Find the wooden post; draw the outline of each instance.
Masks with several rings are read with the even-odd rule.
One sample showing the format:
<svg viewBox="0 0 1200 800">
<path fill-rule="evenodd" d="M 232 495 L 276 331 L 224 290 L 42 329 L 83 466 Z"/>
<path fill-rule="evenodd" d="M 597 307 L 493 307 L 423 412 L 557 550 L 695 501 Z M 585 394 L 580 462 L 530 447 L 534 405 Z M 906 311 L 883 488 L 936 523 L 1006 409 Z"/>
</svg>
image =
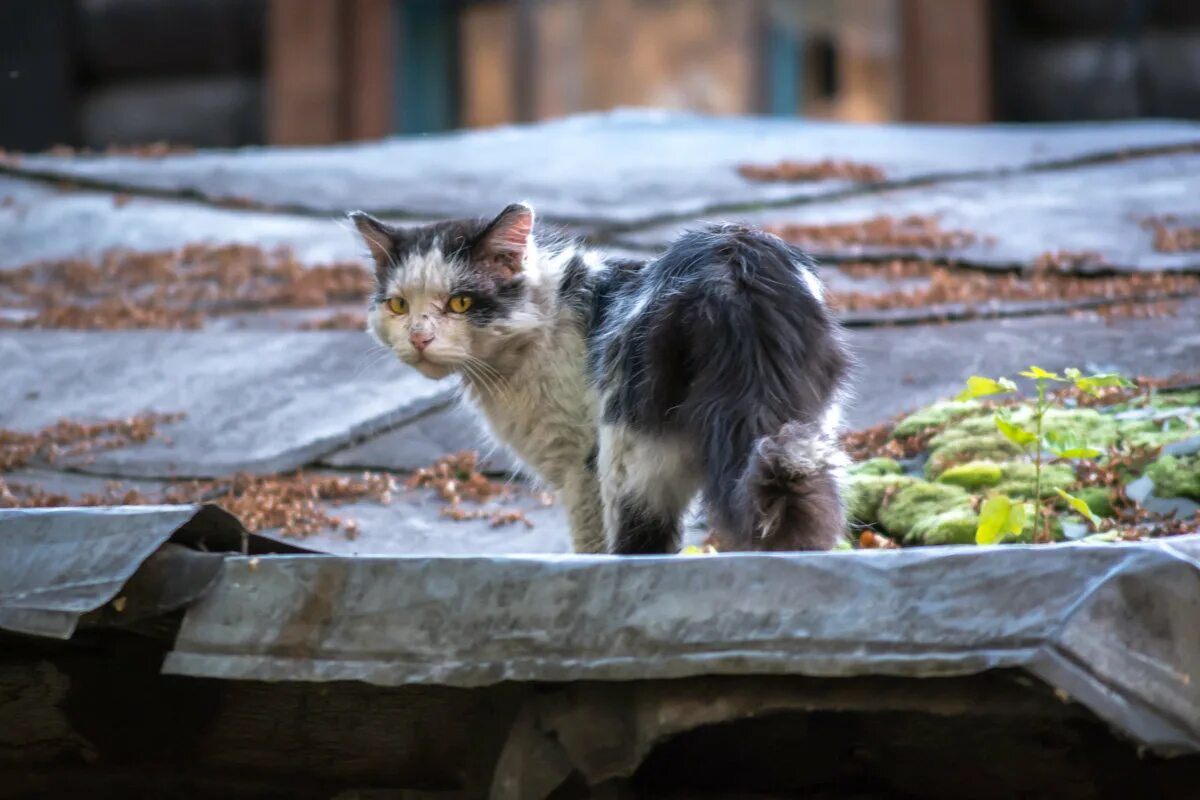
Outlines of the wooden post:
<svg viewBox="0 0 1200 800">
<path fill-rule="evenodd" d="M 392 0 L 345 0 L 346 16 L 344 48 L 343 95 L 345 112 L 343 136 L 349 139 L 367 139 L 382 138 L 392 132 L 392 117 L 393 37 Z"/>
<path fill-rule="evenodd" d="M 349 139 L 378 138 L 392 131 L 392 0 L 270 0 L 266 30 L 267 92 L 267 130 L 269 143 L 277 145 L 325 144 Z"/>
<path fill-rule="evenodd" d="M 992 119 L 989 0 L 902 0 L 901 15 L 902 117 L 910 121 L 955 123 L 977 123 Z"/>
</svg>

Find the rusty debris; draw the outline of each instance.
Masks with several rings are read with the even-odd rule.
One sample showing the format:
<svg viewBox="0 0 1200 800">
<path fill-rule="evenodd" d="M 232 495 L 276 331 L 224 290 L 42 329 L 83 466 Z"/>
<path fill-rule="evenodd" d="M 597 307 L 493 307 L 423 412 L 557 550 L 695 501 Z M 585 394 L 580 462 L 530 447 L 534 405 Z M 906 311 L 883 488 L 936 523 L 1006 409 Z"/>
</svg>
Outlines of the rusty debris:
<svg viewBox="0 0 1200 800">
<path fill-rule="evenodd" d="M 457 521 L 487 518 L 494 528 L 519 522 L 532 529 L 533 525 L 522 510 L 509 508 L 493 509 L 482 508 L 474 509 L 462 507 L 464 501 L 483 504 L 493 500 L 505 500 L 527 491 L 507 483 L 502 483 L 489 478 L 480 471 L 479 454 L 470 450 L 443 457 L 429 467 L 419 469 L 407 479 L 406 489 L 431 489 L 447 505 L 440 511 L 441 516 Z M 547 493 L 537 495 L 542 505 L 551 505 L 554 497 Z"/>
<path fill-rule="evenodd" d="M 146 441 L 159 436 L 159 426 L 178 421 L 185 416 L 180 413 L 147 413 L 128 418 L 94 421 L 60 420 L 54 424 L 33 433 L 4 429 L 0 429 L 0 472 L 6 472 L 38 462 L 53 464 L 60 458 L 77 456 L 92 452 L 114 449 Z"/>
<path fill-rule="evenodd" d="M 826 159 L 813 162 L 805 162 L 785 160 L 769 165 L 742 164 L 738 166 L 738 172 L 744 179 L 760 182 L 796 182 L 830 180 L 845 180 L 861 183 L 877 183 L 885 180 L 885 172 L 875 165 L 847 160 Z"/>
<path fill-rule="evenodd" d="M 859 311 L 916 308 L 945 304 L 962 304 L 980 307 L 1000 301 L 1016 302 L 1057 301 L 1072 303 L 1083 301 L 1107 301 L 1098 313 L 1114 315 L 1157 314 L 1170 312 L 1170 305 L 1157 306 L 1153 304 L 1185 296 L 1200 296 L 1200 275 L 1168 272 L 1143 272 L 1095 277 L 1080 276 L 1039 269 L 1029 273 L 997 273 L 939 265 L 928 261 L 911 259 L 882 262 L 854 262 L 837 267 L 854 278 L 882 277 L 891 280 L 922 278 L 923 282 L 882 292 L 835 289 L 829 292 L 829 304 L 840 311 Z"/>
<path fill-rule="evenodd" d="M 1195 227 L 1183 225 L 1178 217 L 1170 215 L 1146 219 L 1143 224 L 1153 232 L 1153 245 L 1156 251 L 1166 253 L 1171 253 L 1200 250 L 1200 227 Z"/>
<path fill-rule="evenodd" d="M 194 481 L 172 485 L 164 493 L 163 500 L 169 503 L 213 502 L 238 518 L 250 533 L 278 528 L 285 536 L 303 537 L 325 530 L 340 530 L 351 540 L 359 534 L 358 522 L 329 514 L 320 503 L 335 505 L 366 500 L 388 504 L 397 488 L 394 477 L 388 473 L 366 471 L 352 477 L 301 472 L 280 475 L 261 475 L 239 474 L 229 478 L 212 481 Z"/>
<path fill-rule="evenodd" d="M 792 243 L 803 246 L 818 246 L 829 248 L 856 246 L 917 248 L 932 250 L 946 250 L 966 246 L 979 240 L 978 236 L 968 231 L 942 229 L 937 219 L 932 216 L 911 215 L 899 218 L 885 215 L 875 217 L 859 222 L 816 225 L 791 223 L 765 225 L 764 229 Z"/>
<path fill-rule="evenodd" d="M 1033 268 L 1034 272 L 1067 272 L 1080 269 L 1102 267 L 1105 263 L 1105 259 L 1102 253 L 1094 251 L 1047 251 L 1038 256 L 1034 261 Z"/>
<path fill-rule="evenodd" d="M 75 259 L 43 262 L 0 273 L 0 306 L 20 312 L 20 317 L 0 321 L 1 327 L 93 329 L 199 328 L 208 317 L 255 310 L 290 308 L 323 308 L 336 303 L 361 302 L 370 288 L 370 275 L 357 261 L 305 267 L 286 247 L 269 250 L 243 245 L 212 246 L 192 245 L 176 250 L 145 252 L 113 250 L 97 260 Z"/>
</svg>

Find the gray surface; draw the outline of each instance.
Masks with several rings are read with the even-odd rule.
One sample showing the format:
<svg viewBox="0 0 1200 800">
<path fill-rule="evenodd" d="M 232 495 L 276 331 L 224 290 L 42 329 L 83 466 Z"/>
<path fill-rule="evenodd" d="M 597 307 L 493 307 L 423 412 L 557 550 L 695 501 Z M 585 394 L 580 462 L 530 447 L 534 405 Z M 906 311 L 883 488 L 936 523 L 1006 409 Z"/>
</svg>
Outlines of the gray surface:
<svg viewBox="0 0 1200 800">
<path fill-rule="evenodd" d="M 1165 754 L 1200 750 L 1200 536 L 1126 545 L 1067 545 L 927 548 L 898 551 L 693 557 L 396 558 L 278 557 L 257 562 L 230 557 L 217 587 L 188 610 L 165 672 L 228 679 L 331 681 L 353 679 L 384 685 L 431 683 L 470 687 L 512 680 L 555 681 L 674 678 L 702 674 L 790 674 L 829 677 L 876 675 L 943 677 L 1006 667 L 1025 667 L 1144 745 Z"/>
<path fill-rule="evenodd" d="M 149 506 L 94 509 L 0 509 L 0 629 L 65 639 L 71 636 L 81 616 L 106 604 L 115 597 L 139 566 L 199 511 L 195 506 Z"/>
<path fill-rule="evenodd" d="M 530 201 L 546 217 L 595 223 L 631 223 L 665 215 L 689 215 L 714 207 L 817 196 L 849 188 L 844 181 L 797 184 L 753 183 L 740 178 L 734 170 L 742 162 L 769 163 L 782 159 L 850 158 L 880 166 L 893 182 L 954 173 L 987 173 L 1063 162 L 1135 148 L 1158 147 L 1200 141 L 1200 124 L 1164 121 L 979 127 L 875 126 L 769 118 L 716 118 L 652 111 L 621 111 L 575 117 L 529 126 L 387 140 L 369 144 L 303 149 L 257 149 L 172 156 L 161 159 L 24 157 L 20 169 L 97 180 L 129 187 L 197 193 L 211 199 L 250 198 L 261 203 L 332 213 L 356 207 L 426 216 L 493 213 L 516 199 Z"/>
<path fill-rule="evenodd" d="M 124 417 L 143 412 L 186 412 L 186 419 L 162 427 L 164 438 L 75 460 L 72 465 L 81 470 L 126 477 L 217 477 L 239 471 L 274 472 L 293 469 L 439 403 L 453 390 L 454 381 L 432 382 L 373 346 L 367 336 L 358 332 L 191 332 L 137 331 L 115 332 L 13 331 L 0 333 L 0 357 L 5 365 L 5 381 L 0 384 L 0 427 L 33 431 L 61 418 L 84 419 Z"/>
<path fill-rule="evenodd" d="M 258 532 L 264 539 L 317 552 L 341 555 L 473 555 L 548 553 L 566 553 L 570 551 L 569 531 L 563 507 L 558 502 L 546 508 L 526 484 L 513 480 L 514 496 L 481 505 L 465 502 L 464 510 L 524 510 L 533 528 L 519 522 L 493 527 L 488 519 L 455 521 L 440 515 L 445 506 L 430 489 L 398 490 L 389 503 L 366 501 L 344 503 L 318 502 L 323 511 L 341 520 L 358 523 L 358 535 L 351 539 L 339 528 L 302 537 L 286 536 L 276 529 Z M 66 494 L 76 503 L 88 494 L 102 494 L 112 479 L 91 475 L 39 469 L 23 469 L 0 475 L 11 487 L 15 484 L 35 485 L 47 491 Z M 152 502 L 159 498 L 170 482 L 121 479 L 117 484 L 121 490 L 138 489 Z M 357 477 L 357 471 L 332 472 L 323 470 L 321 474 Z"/>
<path fill-rule="evenodd" d="M 521 469 L 514 457 L 502 446 L 495 443 L 482 420 L 464 405 L 456 401 L 430 410 L 392 430 L 322 458 L 322 463 L 332 467 L 382 469 L 407 472 L 428 466 L 446 454 L 470 450 L 479 452 L 483 458 L 485 471 L 489 473 L 517 473 Z"/>
<path fill-rule="evenodd" d="M 356 521 L 360 527 L 358 535 L 351 540 L 341 531 L 327 531 L 302 538 L 282 537 L 270 530 L 261 533 L 268 538 L 325 553 L 348 556 L 444 556 L 534 554 L 565 554 L 571 551 L 569 530 L 564 510 L 560 503 L 544 508 L 529 495 L 491 502 L 482 506 L 464 503 L 463 509 L 501 510 L 518 509 L 526 511 L 533 528 L 519 522 L 493 527 L 487 519 L 455 521 L 439 516 L 444 505 L 429 492 L 420 490 L 400 494 L 389 503 L 363 502 L 340 505 L 322 504 L 327 512 L 339 518 Z"/>
<path fill-rule="evenodd" d="M 975 321 L 937 325 L 851 330 L 847 337 L 858 364 L 855 372 L 853 398 L 847 408 L 846 421 L 849 428 L 862 428 L 960 392 L 969 375 L 1010 376 L 1034 363 L 1052 371 L 1071 366 L 1103 372 L 1115 371 L 1134 376 L 1166 377 L 1176 373 L 1200 373 L 1200 299 L 1181 304 L 1176 316 L 1158 319 L 1116 319 L 1109 323 L 1097 317 L 1069 317 L 1055 316 Z"/>
<path fill-rule="evenodd" d="M 214 208 L 200 203 L 132 197 L 119 206 L 110 193 L 83 191 L 62 191 L 42 184 L 0 176 L 0 198 L 13 197 L 11 205 L 0 207 L 0 236 L 5 244 L 0 250 L 0 269 L 13 268 L 41 260 L 97 257 L 111 249 L 151 250 L 173 249 L 192 244 L 245 244 L 269 249 L 282 245 L 290 247 L 302 263 L 313 264 L 350 260 L 365 260 L 359 237 L 336 216 L 320 219 L 270 213 Z"/>
<path fill-rule="evenodd" d="M 790 224 L 818 225 L 855 223 L 879 216 L 931 215 L 938 217 L 941 229 L 966 231 L 978 235 L 976 243 L 945 250 L 899 247 L 804 246 L 818 258 L 853 258 L 858 256 L 937 257 L 983 267 L 1029 267 L 1046 251 L 1098 252 L 1105 258 L 1104 268 L 1127 270 L 1200 270 L 1200 251 L 1161 254 L 1153 249 L 1152 232 L 1142 227 L 1141 220 L 1155 215 L 1184 214 L 1196 225 L 1200 216 L 1196 187 L 1200 184 L 1200 153 L 1153 157 L 1053 171 L 938 183 L 785 208 L 725 213 L 713 219 L 743 221 L 755 224 Z M 700 225 L 696 220 L 623 233 L 618 240 L 624 244 L 657 251 L 685 229 Z"/>
</svg>

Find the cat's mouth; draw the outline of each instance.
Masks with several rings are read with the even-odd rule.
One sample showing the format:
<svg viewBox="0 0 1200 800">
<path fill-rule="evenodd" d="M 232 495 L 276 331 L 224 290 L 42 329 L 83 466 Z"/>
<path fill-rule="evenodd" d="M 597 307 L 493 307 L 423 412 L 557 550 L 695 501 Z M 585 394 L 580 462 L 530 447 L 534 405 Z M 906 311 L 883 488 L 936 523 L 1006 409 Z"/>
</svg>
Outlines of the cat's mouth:
<svg viewBox="0 0 1200 800">
<path fill-rule="evenodd" d="M 438 379 L 446 377 L 454 371 L 454 365 L 432 360 L 424 353 L 414 355 L 414 357 L 405 360 L 423 375 L 433 379 Z"/>
</svg>

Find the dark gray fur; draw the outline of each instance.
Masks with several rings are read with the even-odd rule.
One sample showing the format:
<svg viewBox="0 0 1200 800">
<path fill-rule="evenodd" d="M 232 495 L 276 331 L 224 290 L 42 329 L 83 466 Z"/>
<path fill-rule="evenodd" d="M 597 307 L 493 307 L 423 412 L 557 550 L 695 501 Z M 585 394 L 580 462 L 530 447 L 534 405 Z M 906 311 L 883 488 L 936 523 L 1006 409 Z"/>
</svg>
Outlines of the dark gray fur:
<svg viewBox="0 0 1200 800">
<path fill-rule="evenodd" d="M 589 344 L 594 381 L 609 398 L 601 413 L 604 421 L 658 437 L 675 434 L 698 443 L 707 508 L 726 545 L 742 549 L 824 549 L 832 546 L 844 528 L 834 464 L 796 470 L 789 449 L 819 442 L 818 453 L 837 449 L 819 423 L 844 386 L 850 362 L 832 314 L 807 288 L 799 271 L 813 269 L 808 257 L 776 237 L 742 226 L 722 226 L 683 235 L 663 256 L 639 269 L 616 269 L 597 282 L 592 295 Z M 628 319 L 623 316 L 640 298 L 644 299 L 640 312 Z M 641 522 L 635 540 L 645 539 Z"/>
</svg>

